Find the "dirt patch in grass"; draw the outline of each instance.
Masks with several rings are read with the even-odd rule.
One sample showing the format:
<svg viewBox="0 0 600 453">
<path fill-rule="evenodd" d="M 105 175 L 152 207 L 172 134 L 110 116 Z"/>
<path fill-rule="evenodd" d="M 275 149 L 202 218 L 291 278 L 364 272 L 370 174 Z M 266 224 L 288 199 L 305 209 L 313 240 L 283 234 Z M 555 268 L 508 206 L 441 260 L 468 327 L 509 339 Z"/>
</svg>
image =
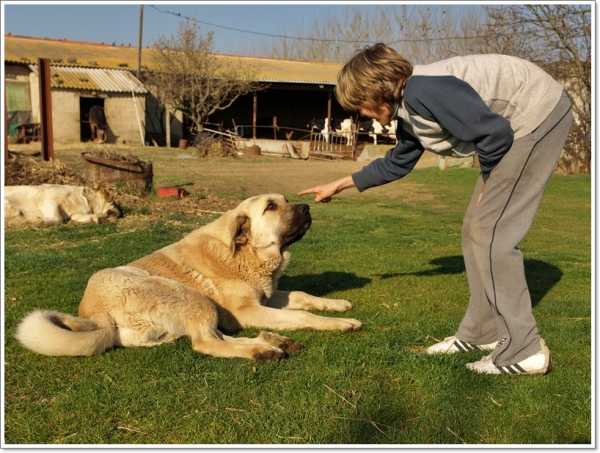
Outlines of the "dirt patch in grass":
<svg viewBox="0 0 600 453">
<path fill-rule="evenodd" d="M 112 196 L 124 215 L 118 222 L 145 221 L 152 218 L 178 217 L 182 219 L 198 216 L 213 216 L 233 208 L 243 199 L 263 193 L 280 193 L 293 200 L 298 191 L 349 175 L 361 169 L 367 163 L 344 160 L 302 160 L 267 154 L 259 156 L 242 155 L 234 159 L 229 158 L 199 157 L 193 148 L 185 150 L 175 148 L 88 144 L 54 145 L 54 161 L 44 162 L 39 155 L 40 143 L 10 145 L 11 154 L 20 156 L 7 160 L 5 167 L 5 185 L 50 183 L 84 185 L 96 188 L 104 187 Z M 160 198 L 155 194 L 141 196 L 123 183 L 111 184 L 89 181 L 84 177 L 82 153 L 99 156 L 105 153 L 135 156 L 140 160 L 153 163 L 153 186 L 156 190 L 161 187 L 180 187 L 189 192 L 191 196 L 182 198 Z M 389 184 L 360 193 L 353 189 L 345 191 L 335 198 L 371 198 L 384 194 L 391 199 L 413 204 L 432 198 L 430 191 L 418 184 L 404 180 L 400 183 Z M 301 201 L 312 204 L 314 196 L 303 196 Z"/>
</svg>

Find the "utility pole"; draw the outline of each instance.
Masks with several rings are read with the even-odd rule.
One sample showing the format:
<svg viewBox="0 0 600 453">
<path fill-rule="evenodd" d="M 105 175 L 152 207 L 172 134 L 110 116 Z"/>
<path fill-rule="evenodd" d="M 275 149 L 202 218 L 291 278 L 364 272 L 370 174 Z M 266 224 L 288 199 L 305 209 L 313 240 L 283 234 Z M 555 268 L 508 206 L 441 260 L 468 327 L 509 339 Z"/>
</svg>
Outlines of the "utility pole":
<svg viewBox="0 0 600 453">
<path fill-rule="evenodd" d="M 140 5 L 139 27 L 138 44 L 138 60 L 136 77 L 139 79 L 140 78 L 141 64 L 142 42 L 143 17 L 143 10 L 144 6 Z"/>
</svg>

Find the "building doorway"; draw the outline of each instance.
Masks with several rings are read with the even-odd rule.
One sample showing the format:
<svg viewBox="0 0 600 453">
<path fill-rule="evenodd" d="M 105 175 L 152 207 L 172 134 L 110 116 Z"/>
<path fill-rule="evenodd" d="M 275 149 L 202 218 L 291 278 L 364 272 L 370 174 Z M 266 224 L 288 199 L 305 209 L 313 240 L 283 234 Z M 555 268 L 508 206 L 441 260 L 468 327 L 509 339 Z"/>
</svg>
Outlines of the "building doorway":
<svg viewBox="0 0 600 453">
<path fill-rule="evenodd" d="M 91 131 L 89 120 L 89 111 L 93 106 L 97 105 L 104 108 L 105 100 L 104 98 L 98 98 L 80 97 L 80 140 L 83 142 L 87 142 L 92 140 L 92 136 Z"/>
</svg>

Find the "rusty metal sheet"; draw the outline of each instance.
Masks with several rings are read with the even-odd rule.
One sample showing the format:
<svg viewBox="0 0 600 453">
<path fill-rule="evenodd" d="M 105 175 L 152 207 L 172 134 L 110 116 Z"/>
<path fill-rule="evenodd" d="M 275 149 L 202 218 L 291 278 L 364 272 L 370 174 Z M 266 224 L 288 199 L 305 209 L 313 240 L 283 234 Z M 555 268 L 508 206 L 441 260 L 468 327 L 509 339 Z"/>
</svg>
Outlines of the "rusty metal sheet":
<svg viewBox="0 0 600 453">
<path fill-rule="evenodd" d="M 79 67 L 65 66 L 51 66 L 51 84 L 52 88 L 57 88 L 76 89 L 108 92 L 147 93 L 146 89 L 143 85 L 137 78 L 127 71 L 123 70 Z M 37 65 L 30 65 L 30 69 L 37 74 L 38 70 Z"/>
</svg>

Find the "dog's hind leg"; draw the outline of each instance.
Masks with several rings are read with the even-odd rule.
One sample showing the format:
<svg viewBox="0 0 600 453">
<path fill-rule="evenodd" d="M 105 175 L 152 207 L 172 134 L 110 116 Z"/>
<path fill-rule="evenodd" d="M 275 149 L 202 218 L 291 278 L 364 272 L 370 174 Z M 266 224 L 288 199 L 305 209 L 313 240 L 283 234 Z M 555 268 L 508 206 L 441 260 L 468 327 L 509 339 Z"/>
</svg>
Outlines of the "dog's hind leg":
<svg viewBox="0 0 600 453">
<path fill-rule="evenodd" d="M 191 340 L 193 350 L 200 353 L 217 357 L 232 358 L 237 357 L 262 361 L 279 360 L 285 356 L 285 351 L 278 346 L 286 341 L 275 341 L 274 337 L 270 342 L 265 336 L 259 339 L 235 338 L 226 336 L 218 329 L 219 317 L 216 307 L 211 301 L 197 291 L 179 284 L 176 288 L 180 300 L 185 302 L 172 305 L 168 313 L 178 312 L 177 322 L 169 316 L 161 321 L 165 325 L 170 324 L 169 331 L 178 331 L 182 335 L 188 336 Z"/>
<path fill-rule="evenodd" d="M 232 358 L 238 357 L 260 361 L 275 361 L 285 357 L 285 351 L 278 347 L 272 345 L 263 339 L 256 341 L 256 339 L 244 338 L 237 338 L 229 337 L 223 334 L 217 329 L 205 329 L 203 332 L 197 331 L 191 336 L 192 344 L 192 349 L 197 352 L 217 357 Z"/>
<path fill-rule="evenodd" d="M 42 222 L 47 225 L 57 225 L 63 223 L 64 219 L 61 213 L 60 207 L 55 201 L 51 200 L 44 200 L 39 204 L 38 208 L 42 215 Z"/>
<path fill-rule="evenodd" d="M 245 337 L 233 337 L 222 334 L 224 341 L 232 343 L 243 344 L 262 344 L 276 347 L 287 352 L 302 350 L 303 345 L 290 338 L 271 332 L 261 331 L 258 336 L 253 338 Z"/>
</svg>

